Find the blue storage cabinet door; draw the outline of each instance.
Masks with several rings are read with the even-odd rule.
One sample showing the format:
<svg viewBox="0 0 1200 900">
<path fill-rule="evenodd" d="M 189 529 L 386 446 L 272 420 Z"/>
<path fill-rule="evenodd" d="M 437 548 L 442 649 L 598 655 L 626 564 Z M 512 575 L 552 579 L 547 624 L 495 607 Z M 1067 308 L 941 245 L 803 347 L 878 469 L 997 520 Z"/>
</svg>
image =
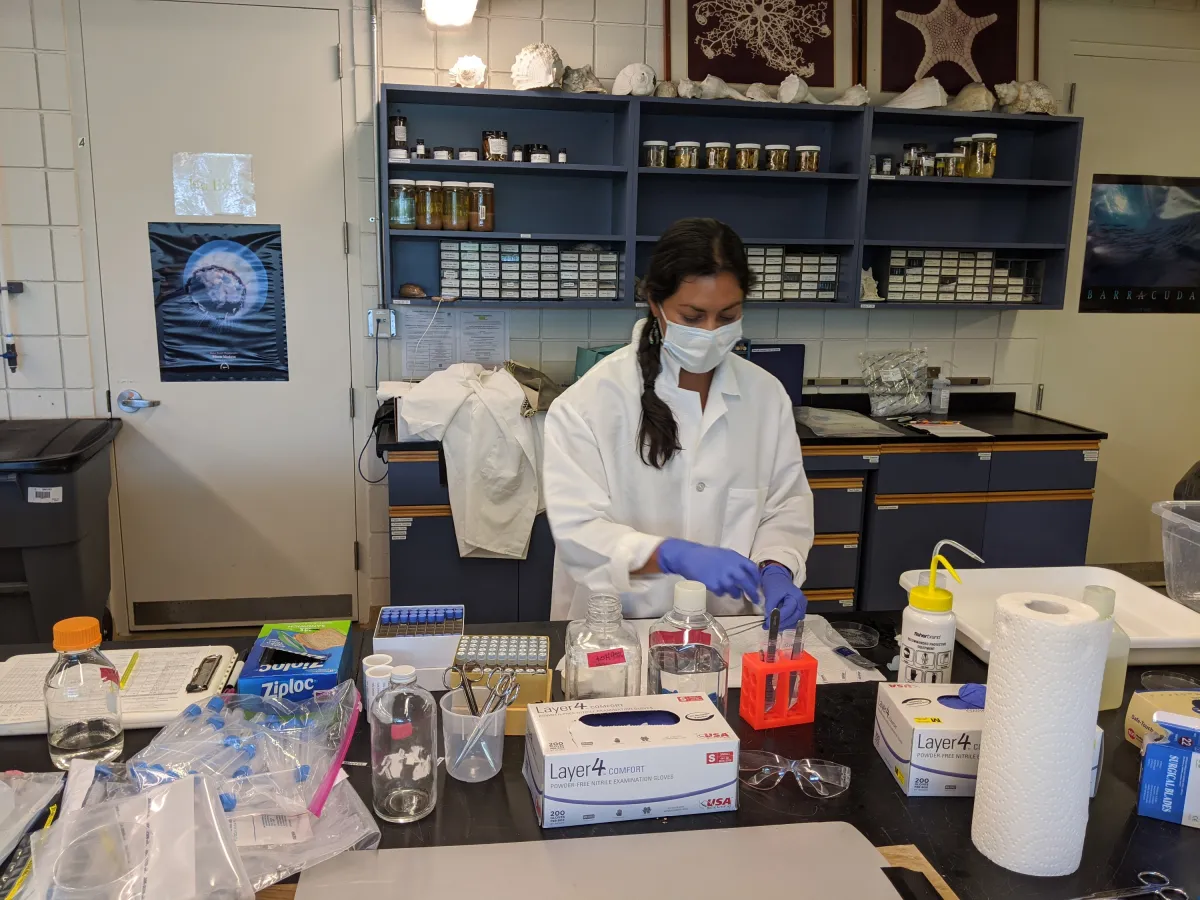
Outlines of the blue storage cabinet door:
<svg viewBox="0 0 1200 900">
<path fill-rule="evenodd" d="M 853 589 L 857 583 L 859 551 L 859 541 L 857 533 L 840 535 L 818 535 L 806 561 L 806 577 L 803 587 L 806 591 L 844 588 Z"/>
<path fill-rule="evenodd" d="M 898 496 L 876 496 L 868 509 L 864 548 L 863 583 L 859 593 L 859 610 L 901 610 L 907 603 L 906 593 L 899 587 L 899 577 L 905 570 L 927 568 L 934 545 L 942 539 L 953 539 L 978 552 L 984 541 L 985 522 L 988 509 L 986 493 L 952 498 L 915 499 Z M 986 552 L 981 554 L 991 564 Z"/>
<path fill-rule="evenodd" d="M 809 479 L 814 501 L 814 523 L 817 534 L 850 533 L 858 534 L 862 527 L 863 505 L 865 477 L 861 474 L 856 475 L 844 473 L 840 476 L 818 476 Z"/>
<path fill-rule="evenodd" d="M 422 449 L 387 450 L 389 506 L 445 505 L 449 503 L 449 497 L 444 462 L 441 458 L 439 443 L 422 444 Z"/>
<path fill-rule="evenodd" d="M 1092 507 L 1092 494 L 1091 490 L 1046 492 L 1042 498 L 1034 494 L 1019 494 L 1009 498 L 996 494 L 989 495 L 985 532 L 981 554 L 989 567 L 1081 566 L 1085 564 Z"/>
<path fill-rule="evenodd" d="M 518 620 L 518 565 L 515 560 L 460 558 L 449 506 L 438 510 L 425 510 L 409 507 L 392 507 L 390 514 L 390 595 L 392 603 L 398 605 L 444 603 L 460 603 L 464 605 L 467 624 L 514 622 Z"/>
<path fill-rule="evenodd" d="M 1015 491 L 1089 490 L 1095 486 L 1099 452 L 1099 441 L 1085 442 L 1033 443 L 996 443 L 993 448 L 989 489 L 994 492 Z"/>
<path fill-rule="evenodd" d="M 543 622 L 551 619 L 551 602 L 555 545 L 545 512 L 537 514 L 531 533 L 529 548 L 525 559 L 517 561 L 518 583 L 518 620 L 528 622 Z"/>
<path fill-rule="evenodd" d="M 882 448 L 875 491 L 884 494 L 930 494 L 983 492 L 988 490 L 991 461 L 991 444 L 956 444 L 886 445 Z"/>
<path fill-rule="evenodd" d="M 840 445 L 836 446 L 816 445 L 802 446 L 803 465 L 806 473 L 812 477 L 817 473 L 873 471 L 878 468 L 880 459 L 880 445 Z"/>
</svg>

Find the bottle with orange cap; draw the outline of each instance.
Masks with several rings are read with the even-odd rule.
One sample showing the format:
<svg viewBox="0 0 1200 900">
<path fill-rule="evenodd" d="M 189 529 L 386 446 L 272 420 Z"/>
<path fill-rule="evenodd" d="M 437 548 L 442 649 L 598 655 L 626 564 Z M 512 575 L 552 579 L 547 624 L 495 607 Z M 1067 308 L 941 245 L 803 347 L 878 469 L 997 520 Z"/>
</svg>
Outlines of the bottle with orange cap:
<svg viewBox="0 0 1200 900">
<path fill-rule="evenodd" d="M 946 683 L 950 680 L 956 634 L 956 617 L 952 610 L 953 594 L 937 584 L 939 562 L 955 580 L 961 583 L 961 578 L 941 553 L 943 546 L 952 546 L 981 563 L 983 559 L 962 545 L 950 540 L 944 540 L 935 545 L 929 571 L 928 581 L 912 588 L 908 595 L 909 604 L 903 612 L 901 631 L 898 640 L 900 650 L 898 682 Z"/>
<path fill-rule="evenodd" d="M 123 733 L 120 704 L 120 678 L 117 668 L 99 648 L 101 641 L 100 623 L 95 617 L 72 617 L 57 622 L 53 629 L 53 645 L 59 655 L 45 680 L 45 702 L 50 756 L 55 766 L 64 770 L 69 768 L 71 760 L 78 758 L 104 762 L 116 759 L 123 750 Z"/>
</svg>

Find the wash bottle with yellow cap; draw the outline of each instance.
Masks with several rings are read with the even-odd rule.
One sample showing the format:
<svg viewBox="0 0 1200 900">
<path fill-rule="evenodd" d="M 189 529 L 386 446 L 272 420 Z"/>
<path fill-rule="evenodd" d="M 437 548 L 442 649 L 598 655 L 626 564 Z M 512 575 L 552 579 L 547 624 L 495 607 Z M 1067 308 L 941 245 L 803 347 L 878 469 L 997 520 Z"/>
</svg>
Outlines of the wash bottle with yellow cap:
<svg viewBox="0 0 1200 900">
<path fill-rule="evenodd" d="M 898 681 L 902 682 L 945 683 L 950 681 L 956 633 L 956 618 L 952 610 L 953 596 L 950 591 L 937 585 L 937 567 L 940 562 L 959 584 L 962 579 L 941 553 L 943 546 L 952 546 L 982 563 L 982 559 L 971 551 L 954 541 L 944 540 L 935 546 L 930 566 L 928 583 L 915 586 L 908 593 L 909 604 L 902 615 L 902 632 L 898 639 L 900 654 Z"/>
</svg>

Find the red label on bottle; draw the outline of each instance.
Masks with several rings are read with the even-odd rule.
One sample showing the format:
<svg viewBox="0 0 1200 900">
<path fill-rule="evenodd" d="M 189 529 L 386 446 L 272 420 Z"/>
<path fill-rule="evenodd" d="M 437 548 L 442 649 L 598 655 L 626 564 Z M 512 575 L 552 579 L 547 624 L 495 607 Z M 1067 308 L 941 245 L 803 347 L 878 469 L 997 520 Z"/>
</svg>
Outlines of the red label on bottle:
<svg viewBox="0 0 1200 900">
<path fill-rule="evenodd" d="M 703 631 L 663 631 L 652 633 L 649 637 L 649 646 L 655 646 L 665 644 L 671 645 L 696 644 L 711 645 L 712 641 L 711 634 Z"/>
<path fill-rule="evenodd" d="M 626 656 L 623 648 L 615 648 L 611 649 L 591 652 L 586 655 L 588 668 L 594 668 L 626 663 Z"/>
<path fill-rule="evenodd" d="M 120 681 L 120 677 L 116 669 L 112 667 L 101 667 L 100 672 L 100 676 L 102 680 L 114 683 L 119 685 Z"/>
<path fill-rule="evenodd" d="M 391 724 L 391 738 L 394 740 L 400 740 L 408 738 L 412 735 L 414 729 L 411 722 L 400 722 Z"/>
</svg>

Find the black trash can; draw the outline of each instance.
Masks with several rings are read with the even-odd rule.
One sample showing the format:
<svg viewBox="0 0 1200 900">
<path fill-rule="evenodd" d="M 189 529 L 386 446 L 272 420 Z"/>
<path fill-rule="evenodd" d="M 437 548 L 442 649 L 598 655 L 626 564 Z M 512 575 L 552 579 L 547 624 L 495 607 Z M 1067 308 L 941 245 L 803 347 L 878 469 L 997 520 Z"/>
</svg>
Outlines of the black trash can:
<svg viewBox="0 0 1200 900">
<path fill-rule="evenodd" d="M 109 537 L 110 447 L 121 425 L 120 420 L 98 419 L 54 419 L 0 421 L 0 621 L 4 622 L 4 643 L 50 642 L 55 621 L 72 616 L 91 615 L 105 623 L 110 584 Z"/>
</svg>

